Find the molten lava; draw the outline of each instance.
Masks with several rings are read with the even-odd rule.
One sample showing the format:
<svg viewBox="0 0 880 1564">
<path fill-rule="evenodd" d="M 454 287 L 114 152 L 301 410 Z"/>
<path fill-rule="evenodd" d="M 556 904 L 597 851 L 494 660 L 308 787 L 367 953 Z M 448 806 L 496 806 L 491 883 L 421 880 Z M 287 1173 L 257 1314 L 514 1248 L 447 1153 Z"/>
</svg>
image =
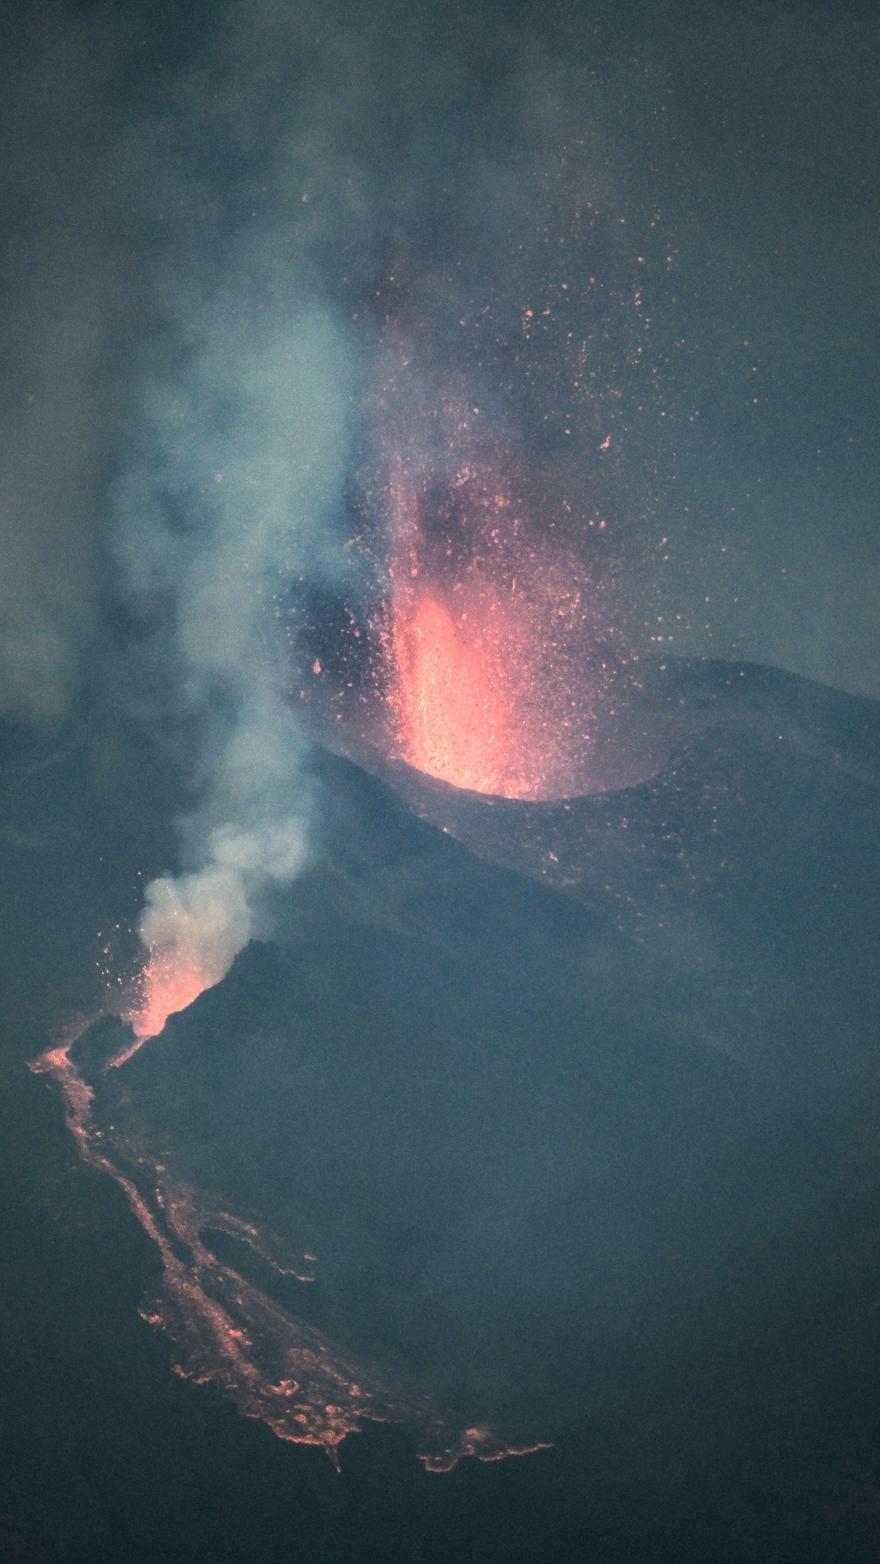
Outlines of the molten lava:
<svg viewBox="0 0 880 1564">
<path fill-rule="evenodd" d="M 429 590 L 415 594 L 406 609 L 395 603 L 392 634 L 395 675 L 392 699 L 397 714 L 402 754 L 413 767 L 464 789 L 513 797 L 532 797 L 542 779 L 527 769 L 529 750 L 518 706 L 515 667 L 504 649 L 513 627 L 504 624 L 497 604 L 491 604 L 483 620 L 452 610 Z"/>
<path fill-rule="evenodd" d="M 85 1163 L 115 1180 L 162 1262 L 156 1299 L 139 1310 L 146 1323 L 164 1332 L 175 1345 L 175 1373 L 197 1384 L 214 1384 L 246 1417 L 263 1422 L 278 1438 L 289 1443 L 322 1447 L 337 1465 L 339 1444 L 370 1422 L 398 1421 L 420 1430 L 419 1458 L 428 1472 L 447 1472 L 467 1455 L 488 1463 L 549 1448 L 544 1442 L 508 1442 L 484 1427 L 462 1428 L 424 1397 L 396 1385 L 367 1364 L 355 1364 L 315 1327 L 299 1319 L 211 1246 L 212 1235 L 222 1235 L 258 1256 L 269 1270 L 306 1286 L 315 1280 L 315 1254 L 287 1255 L 278 1237 L 196 1191 L 147 1146 L 126 1094 L 105 1070 L 94 1087 L 85 1080 L 74 1057 L 74 1047 L 95 1017 L 85 1017 L 70 1025 L 66 1036 L 31 1063 L 33 1072 L 50 1075 L 61 1091 L 68 1128 Z M 106 1062 L 117 1067 L 137 1049 L 137 1044 Z"/>
<path fill-rule="evenodd" d="M 204 990 L 218 981 L 217 975 L 207 973 L 198 965 L 181 963 L 178 952 L 174 950 L 163 953 L 153 953 L 145 965 L 138 981 L 136 1000 L 125 1014 L 125 1019 L 130 1025 L 140 1043 L 159 1035 L 169 1016 L 185 1009 L 197 999 Z"/>
<path fill-rule="evenodd" d="M 394 749 L 411 766 L 463 789 L 514 798 L 531 799 L 566 796 L 580 789 L 588 762 L 593 704 L 608 666 L 591 657 L 591 594 L 585 571 L 568 550 L 534 536 L 524 509 L 488 464 L 471 460 L 456 465 L 444 489 L 404 473 L 398 461 L 390 486 L 389 551 L 390 600 L 383 637 Z"/>
</svg>

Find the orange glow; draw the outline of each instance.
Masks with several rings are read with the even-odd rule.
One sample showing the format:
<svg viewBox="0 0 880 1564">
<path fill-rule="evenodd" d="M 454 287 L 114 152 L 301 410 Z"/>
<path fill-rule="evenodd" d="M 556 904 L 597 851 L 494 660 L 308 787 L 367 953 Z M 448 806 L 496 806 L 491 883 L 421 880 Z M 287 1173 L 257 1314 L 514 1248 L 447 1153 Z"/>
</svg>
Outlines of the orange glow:
<svg viewBox="0 0 880 1564">
<path fill-rule="evenodd" d="M 174 1371 L 183 1379 L 216 1386 L 248 1418 L 259 1420 L 284 1442 L 322 1447 L 336 1466 L 341 1442 L 368 1423 L 393 1421 L 420 1429 L 419 1458 L 429 1472 L 447 1472 L 467 1455 L 488 1463 L 548 1447 L 542 1444 L 509 1443 L 483 1428 L 461 1429 L 423 1396 L 413 1397 L 368 1364 L 353 1362 L 315 1327 L 295 1317 L 210 1246 L 210 1235 L 220 1232 L 252 1250 L 273 1270 L 306 1286 L 316 1280 L 314 1254 L 287 1254 L 279 1237 L 200 1195 L 188 1182 L 175 1176 L 165 1158 L 152 1155 L 137 1130 L 129 1139 L 123 1122 L 103 1123 L 95 1110 L 101 1094 L 81 1077 L 72 1050 L 93 1017 L 82 1017 L 60 1042 L 31 1063 L 32 1071 L 52 1077 L 62 1094 L 67 1124 L 83 1161 L 113 1179 L 125 1195 L 131 1210 L 158 1252 L 161 1266 L 157 1297 L 139 1311 L 144 1322 L 169 1336 L 175 1347 Z"/>
<path fill-rule="evenodd" d="M 185 1009 L 218 980 L 216 976 L 207 974 L 195 964 L 179 964 L 179 952 L 154 953 L 146 964 L 137 984 L 137 998 L 123 1017 L 132 1028 L 139 1042 L 112 1063 L 121 1065 L 143 1042 L 158 1035 L 162 1030 L 169 1016 Z"/>
<path fill-rule="evenodd" d="M 385 698 L 386 731 L 393 754 L 422 772 L 464 789 L 510 798 L 547 799 L 571 796 L 588 788 L 594 726 L 599 703 L 605 701 L 619 656 L 618 633 L 607 620 L 609 573 L 604 525 L 561 485 L 573 481 L 543 475 L 493 423 L 478 397 L 468 396 L 459 381 L 436 384 L 430 353 L 422 353 L 389 321 L 377 416 L 381 479 L 370 500 L 382 513 L 387 592 L 376 620 L 384 663 L 378 682 Z M 587 547 L 594 558 L 602 549 L 601 592 L 583 560 Z"/>
<path fill-rule="evenodd" d="M 517 701 L 516 666 L 505 643 L 516 640 L 516 626 L 506 623 L 496 604 L 487 606 L 486 615 L 455 614 L 429 588 L 394 603 L 392 637 L 395 672 L 393 697 L 403 757 L 417 769 L 466 789 L 512 797 L 532 797 L 541 779 L 527 771 L 527 746 Z"/>
<path fill-rule="evenodd" d="M 486 463 L 460 463 L 442 494 L 423 482 L 407 482 L 397 466 L 389 491 L 390 602 L 383 636 L 394 747 L 400 757 L 419 770 L 462 788 L 511 798 L 534 799 L 571 795 L 582 783 L 589 755 L 592 704 L 602 680 L 598 669 L 589 663 L 589 586 L 583 569 L 568 551 L 533 538 L 524 509 Z"/>
</svg>

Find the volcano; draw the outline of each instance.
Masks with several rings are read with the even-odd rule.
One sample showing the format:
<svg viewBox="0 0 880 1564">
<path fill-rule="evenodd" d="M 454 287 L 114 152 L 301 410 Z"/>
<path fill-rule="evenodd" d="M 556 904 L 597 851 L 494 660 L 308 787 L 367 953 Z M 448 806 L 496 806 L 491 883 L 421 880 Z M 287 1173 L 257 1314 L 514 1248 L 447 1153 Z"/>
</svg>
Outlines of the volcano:
<svg viewBox="0 0 880 1564">
<path fill-rule="evenodd" d="M 164 1257 L 166 1290 L 143 1312 L 172 1337 L 181 1373 L 214 1384 L 283 1438 L 329 1446 L 377 1418 L 416 1425 L 426 1466 L 444 1469 L 468 1452 L 490 1459 L 607 1430 L 649 1444 L 699 1417 L 706 1439 L 728 1453 L 754 1421 L 770 1418 L 789 1452 L 822 1435 L 823 1464 L 844 1459 L 827 1432 L 856 1382 L 878 1276 L 875 1246 L 864 1242 L 877 1185 L 876 944 L 878 706 L 754 665 L 669 662 L 649 669 L 603 744 L 609 776 L 648 778 L 564 801 L 530 802 L 472 794 L 375 755 L 367 766 L 317 748 L 311 764 L 323 823 L 310 869 L 276 903 L 272 941 L 251 944 L 226 976 L 117 1070 L 105 1068 L 125 1029 L 109 1020 L 83 1032 L 69 1060 L 87 1091 L 91 1159 L 115 1174 Z M 847 1415 L 869 1448 L 869 1399 L 860 1391 Z"/>
</svg>

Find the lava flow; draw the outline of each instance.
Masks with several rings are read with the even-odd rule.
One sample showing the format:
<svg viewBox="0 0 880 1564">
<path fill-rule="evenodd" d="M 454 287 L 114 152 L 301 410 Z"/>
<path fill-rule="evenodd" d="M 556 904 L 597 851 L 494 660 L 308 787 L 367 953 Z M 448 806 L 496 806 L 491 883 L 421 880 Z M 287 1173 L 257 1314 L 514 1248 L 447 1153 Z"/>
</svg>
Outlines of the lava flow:
<svg viewBox="0 0 880 1564">
<path fill-rule="evenodd" d="M 432 1407 L 426 1398 L 389 1382 L 389 1377 L 338 1352 L 318 1328 L 303 1322 L 211 1247 L 210 1235 L 217 1234 L 256 1254 L 267 1269 L 304 1286 L 315 1280 L 315 1255 L 287 1256 L 279 1239 L 175 1177 L 164 1156 L 153 1155 L 137 1126 L 126 1091 L 114 1069 L 138 1050 L 139 1043 L 108 1058 L 93 1085 L 85 1078 L 75 1057 L 76 1045 L 96 1017 L 73 1023 L 63 1039 L 32 1062 L 32 1071 L 52 1077 L 63 1096 L 67 1126 L 85 1163 L 111 1177 L 124 1193 L 130 1209 L 158 1251 L 162 1268 L 158 1296 L 139 1311 L 146 1323 L 162 1331 L 175 1345 L 175 1373 L 197 1384 L 214 1384 L 248 1418 L 259 1420 L 284 1442 L 322 1447 L 338 1467 L 338 1445 L 369 1422 L 402 1422 L 421 1430 L 420 1460 L 428 1472 L 448 1472 L 466 1455 L 488 1463 L 550 1447 L 544 1443 L 507 1443 L 485 1428 L 462 1428 Z"/>
</svg>

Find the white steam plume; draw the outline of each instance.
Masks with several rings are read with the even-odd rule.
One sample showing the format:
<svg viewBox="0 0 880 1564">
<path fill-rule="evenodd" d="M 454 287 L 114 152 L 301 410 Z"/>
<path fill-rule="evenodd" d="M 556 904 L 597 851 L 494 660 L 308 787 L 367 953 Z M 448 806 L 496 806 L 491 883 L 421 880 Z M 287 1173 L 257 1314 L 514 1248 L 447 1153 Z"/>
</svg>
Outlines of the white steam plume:
<svg viewBox="0 0 880 1564">
<path fill-rule="evenodd" d="M 317 304 L 297 309 L 288 292 L 251 303 L 225 295 L 196 313 L 190 370 L 174 376 L 173 393 L 154 389 L 149 398 L 150 438 L 143 460 L 121 489 L 123 554 L 130 577 L 147 602 L 163 605 L 169 626 L 171 670 L 184 704 L 201 724 L 200 803 L 182 827 L 184 871 L 177 877 L 162 876 L 149 884 L 138 931 L 146 951 L 143 990 L 129 1017 L 139 1036 L 155 1035 L 167 1017 L 221 979 L 254 931 L 265 891 L 294 877 L 304 862 L 308 797 L 302 773 L 305 742 L 289 702 L 277 592 L 286 579 L 332 570 L 331 516 L 338 506 L 347 453 L 346 422 L 349 358 L 340 327 L 330 310 Z"/>
</svg>

